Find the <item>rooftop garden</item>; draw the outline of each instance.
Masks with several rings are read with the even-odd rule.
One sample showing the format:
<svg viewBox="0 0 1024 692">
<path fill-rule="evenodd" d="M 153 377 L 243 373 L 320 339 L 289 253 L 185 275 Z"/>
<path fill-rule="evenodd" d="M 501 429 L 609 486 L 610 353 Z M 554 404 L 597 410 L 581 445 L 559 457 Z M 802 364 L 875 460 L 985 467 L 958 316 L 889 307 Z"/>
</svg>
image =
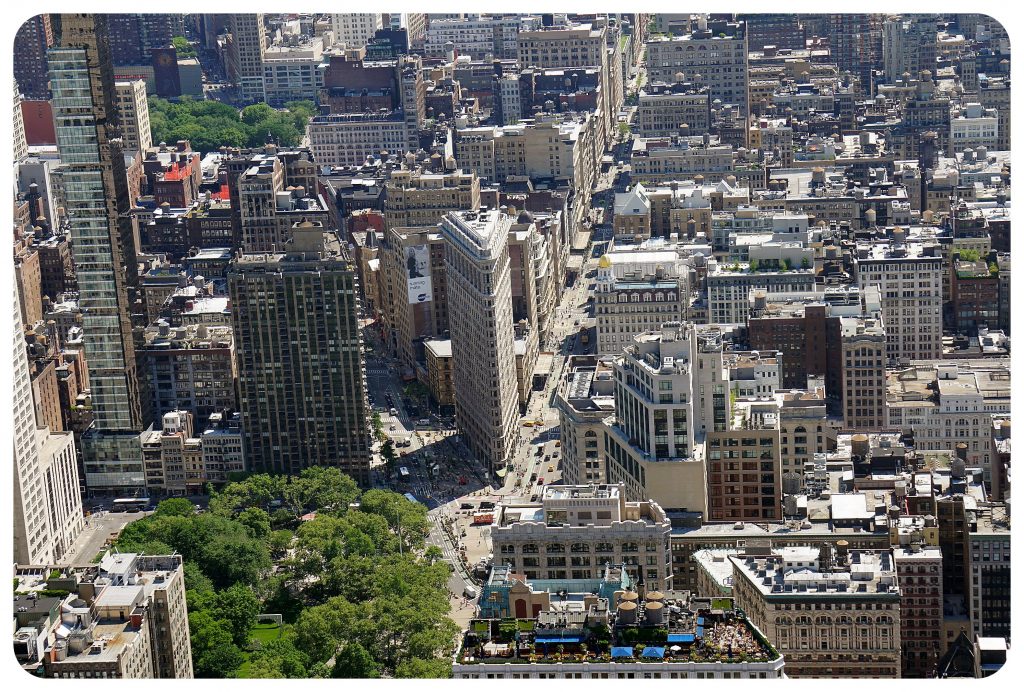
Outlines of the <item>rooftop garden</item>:
<svg viewBox="0 0 1024 692">
<path fill-rule="evenodd" d="M 457 660 L 460 664 L 520 663 L 662 663 L 666 662 L 723 663 L 771 662 L 779 655 L 769 642 L 748 624 L 741 611 L 717 608 L 698 611 L 691 620 L 693 627 L 687 633 L 676 627 L 631 625 L 610 627 L 602 621 L 552 628 L 538 627 L 537 621 L 526 619 L 474 619 L 464 634 Z M 717 599 L 712 605 L 731 607 L 730 599 Z"/>
</svg>

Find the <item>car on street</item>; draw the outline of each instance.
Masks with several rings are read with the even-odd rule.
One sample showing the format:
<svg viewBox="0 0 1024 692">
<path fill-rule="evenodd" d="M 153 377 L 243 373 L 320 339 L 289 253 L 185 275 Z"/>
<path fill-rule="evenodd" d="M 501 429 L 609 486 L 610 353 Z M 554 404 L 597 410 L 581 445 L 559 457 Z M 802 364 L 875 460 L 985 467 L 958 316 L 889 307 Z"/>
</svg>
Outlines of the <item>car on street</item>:
<svg viewBox="0 0 1024 692">
<path fill-rule="evenodd" d="M 460 509 L 465 510 L 473 510 L 475 509 L 475 505 L 471 503 L 465 502 L 460 504 Z"/>
<path fill-rule="evenodd" d="M 398 415 L 398 410 L 392 407 L 389 411 L 390 415 L 394 416 Z"/>
<path fill-rule="evenodd" d="M 549 465 L 548 468 L 548 472 L 554 472 L 554 465 Z"/>
</svg>

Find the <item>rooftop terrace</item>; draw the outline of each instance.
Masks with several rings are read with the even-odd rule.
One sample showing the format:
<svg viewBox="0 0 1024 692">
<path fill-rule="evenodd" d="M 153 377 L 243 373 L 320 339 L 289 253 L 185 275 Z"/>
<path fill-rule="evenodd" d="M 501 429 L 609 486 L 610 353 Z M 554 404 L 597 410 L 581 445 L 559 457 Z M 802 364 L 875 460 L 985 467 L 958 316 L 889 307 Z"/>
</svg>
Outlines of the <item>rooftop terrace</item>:
<svg viewBox="0 0 1024 692">
<path fill-rule="evenodd" d="M 646 600 L 638 600 L 637 593 L 625 592 L 619 599 L 617 612 L 610 612 L 606 599 L 599 599 L 586 610 L 576 608 L 568 612 L 552 610 L 540 613 L 536 619 L 477 619 L 470 622 L 456 657 L 459 664 L 554 663 L 587 663 L 656 664 L 680 662 L 733 664 L 776 661 L 780 656 L 763 635 L 748 622 L 744 613 L 734 608 L 730 598 L 690 601 L 686 592 L 648 593 Z M 658 612 L 658 625 L 645 624 L 650 612 Z"/>
</svg>

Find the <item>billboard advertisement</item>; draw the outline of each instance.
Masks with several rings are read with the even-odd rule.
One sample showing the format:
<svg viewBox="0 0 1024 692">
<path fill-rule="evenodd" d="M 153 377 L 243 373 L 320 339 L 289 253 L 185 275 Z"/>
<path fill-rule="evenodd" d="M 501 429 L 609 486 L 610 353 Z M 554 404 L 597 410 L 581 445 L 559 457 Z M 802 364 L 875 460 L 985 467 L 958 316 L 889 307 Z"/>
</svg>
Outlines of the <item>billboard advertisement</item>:
<svg viewBox="0 0 1024 692">
<path fill-rule="evenodd" d="M 432 300 L 432 284 L 430 275 L 429 250 L 427 245 L 418 245 L 405 247 L 405 256 L 407 271 L 407 280 L 408 300 L 410 304 L 428 302 Z"/>
</svg>

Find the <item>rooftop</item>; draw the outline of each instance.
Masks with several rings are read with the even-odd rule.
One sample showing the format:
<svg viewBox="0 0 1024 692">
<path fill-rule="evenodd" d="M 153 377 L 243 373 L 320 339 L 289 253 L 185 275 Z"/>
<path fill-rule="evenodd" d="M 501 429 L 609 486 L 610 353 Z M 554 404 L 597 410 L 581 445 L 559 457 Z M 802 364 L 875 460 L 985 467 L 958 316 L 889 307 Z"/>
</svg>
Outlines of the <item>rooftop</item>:
<svg viewBox="0 0 1024 692">
<path fill-rule="evenodd" d="M 766 597 L 795 596 L 807 596 L 811 594 L 816 598 L 845 597 L 874 598 L 900 598 L 891 551 L 850 550 L 845 558 L 840 551 L 833 555 L 829 546 L 822 550 L 808 547 L 788 547 L 774 550 L 768 555 L 746 555 L 729 557 L 735 568 L 734 574 L 743 576 Z"/>
<path fill-rule="evenodd" d="M 587 663 L 663 664 L 677 662 L 728 664 L 776 662 L 781 657 L 768 641 L 727 598 L 691 600 L 688 592 L 650 592 L 641 600 L 637 593 L 626 591 L 613 604 L 603 598 L 592 598 L 571 608 L 555 608 L 541 612 L 535 619 L 478 619 L 470 621 L 456 656 L 456 664 L 520 663 L 524 664 Z"/>
</svg>

